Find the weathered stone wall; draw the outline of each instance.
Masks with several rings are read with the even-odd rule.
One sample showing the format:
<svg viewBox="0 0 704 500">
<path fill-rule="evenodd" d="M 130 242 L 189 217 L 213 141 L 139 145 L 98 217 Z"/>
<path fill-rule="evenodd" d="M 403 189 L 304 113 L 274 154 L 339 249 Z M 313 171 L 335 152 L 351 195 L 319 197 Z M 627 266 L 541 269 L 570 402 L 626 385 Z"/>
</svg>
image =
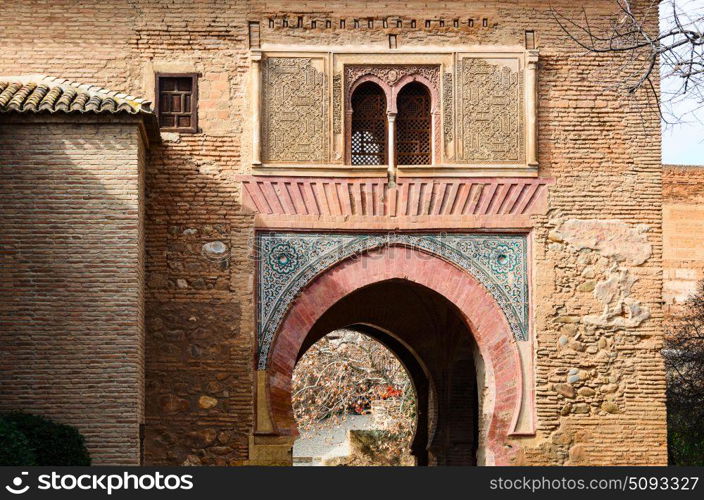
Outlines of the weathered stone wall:
<svg viewBox="0 0 704 500">
<path fill-rule="evenodd" d="M 78 118 L 71 123 L 23 119 L 21 123 L 7 123 L 0 116 L 0 244 L 3 253 L 0 262 L 0 411 L 21 410 L 45 415 L 63 423 L 76 425 L 86 438 L 94 464 L 140 464 L 139 427 L 144 418 L 143 235 L 140 214 L 143 210 L 144 145 L 137 123 L 83 122 Z"/>
<path fill-rule="evenodd" d="M 150 463 L 165 464 L 181 463 L 231 465 L 241 464 L 248 457 L 248 438 L 252 431 L 254 376 L 254 334 L 251 304 L 253 298 L 252 259 L 248 257 L 253 236 L 251 215 L 236 215 L 233 208 L 232 214 L 223 222 L 184 218 L 182 225 L 173 221 L 166 227 L 162 248 L 150 248 L 151 255 L 160 255 L 152 261 L 148 287 L 146 360 L 147 404 L 146 460 Z"/>
<path fill-rule="evenodd" d="M 666 462 L 664 378 L 658 351 L 661 339 L 662 208 L 659 121 L 641 92 L 628 99 L 614 88 L 621 78 L 619 61 L 609 56 L 589 56 L 569 42 L 553 21 L 547 2 L 529 0 L 481 3 L 408 1 L 401 3 L 307 1 L 227 2 L 150 1 L 100 2 L 76 10 L 74 2 L 63 0 L 36 7 L 29 1 L 7 5 L 1 26 L 13 49 L 0 52 L 0 74 L 43 72 L 151 97 L 154 71 L 199 71 L 199 134 L 167 137 L 164 144 L 152 150 L 146 177 L 146 283 L 147 318 L 146 463 L 241 463 L 248 459 L 247 442 L 253 423 L 254 354 L 253 275 L 250 245 L 254 219 L 240 210 L 236 174 L 251 170 L 246 80 L 249 68 L 247 20 L 261 21 L 261 43 L 360 46 L 373 50 L 389 49 L 389 34 L 396 34 L 399 48 L 448 45 L 522 45 L 525 30 L 535 30 L 541 55 L 538 69 L 540 177 L 554 178 L 548 215 L 536 217 L 532 236 L 533 324 L 535 338 L 537 435 L 515 440 L 526 464 L 660 464 Z M 607 25 L 614 3 L 596 0 L 586 5 L 593 26 Z M 627 239 L 635 253 L 623 254 L 603 242 L 613 235 Z M 551 4 L 577 17 L 583 6 L 564 0 Z M 382 21 L 400 15 L 403 29 Z"/>
<path fill-rule="evenodd" d="M 686 300 L 697 291 L 698 284 L 704 277 L 704 168 L 691 166 L 675 166 L 665 165 L 663 172 L 663 295 L 666 314 L 677 314 Z"/>
</svg>

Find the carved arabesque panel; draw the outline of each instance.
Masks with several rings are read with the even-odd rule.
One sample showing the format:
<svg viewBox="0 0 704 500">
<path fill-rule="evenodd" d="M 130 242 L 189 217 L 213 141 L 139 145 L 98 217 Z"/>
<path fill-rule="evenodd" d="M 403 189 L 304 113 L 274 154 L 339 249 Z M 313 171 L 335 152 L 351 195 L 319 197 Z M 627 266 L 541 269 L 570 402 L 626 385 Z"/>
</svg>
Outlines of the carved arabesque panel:
<svg viewBox="0 0 704 500">
<path fill-rule="evenodd" d="M 430 81 L 434 88 L 430 90 L 438 93 L 440 80 L 439 65 L 345 65 L 345 82 L 347 102 L 349 102 L 350 90 L 354 82 L 364 75 L 374 75 L 391 88 L 402 78 L 407 75 L 419 75 Z"/>
<path fill-rule="evenodd" d="M 445 144 L 449 143 L 453 140 L 454 122 L 453 79 L 453 73 L 445 73 L 443 77 L 443 128 Z"/>
<path fill-rule="evenodd" d="M 460 72 L 459 100 L 460 98 L 458 127 L 462 150 L 460 158 L 462 162 L 523 162 L 525 157 L 523 74 L 520 70 L 514 70 L 505 64 L 493 63 L 481 58 L 470 57 L 462 60 Z"/>
<path fill-rule="evenodd" d="M 333 76 L 333 133 L 338 134 L 342 133 L 342 103 L 341 99 L 342 93 L 342 74 L 337 74 Z"/>
<path fill-rule="evenodd" d="M 262 127 L 262 147 L 264 160 L 270 162 L 293 162 L 322 163 L 328 161 L 328 127 L 328 101 L 326 75 L 316 69 L 311 58 L 297 57 L 266 58 L 263 66 Z"/>
</svg>

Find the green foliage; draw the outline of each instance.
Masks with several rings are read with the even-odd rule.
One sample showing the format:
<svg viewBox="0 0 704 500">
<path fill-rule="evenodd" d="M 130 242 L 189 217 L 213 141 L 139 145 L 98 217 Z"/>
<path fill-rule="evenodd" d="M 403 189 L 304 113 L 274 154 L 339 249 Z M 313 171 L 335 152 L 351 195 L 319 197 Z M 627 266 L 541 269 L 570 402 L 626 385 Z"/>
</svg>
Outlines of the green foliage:
<svg viewBox="0 0 704 500">
<path fill-rule="evenodd" d="M 669 456 L 670 465 L 685 466 L 701 466 L 704 462 L 704 427 L 701 422 L 682 419 L 680 415 L 671 413 L 668 417 L 668 434 Z"/>
<path fill-rule="evenodd" d="M 36 458 L 28 440 L 24 434 L 18 430 L 16 426 L 11 422 L 3 418 L 0 418 L 0 466 L 29 466 L 36 465 Z"/>
<path fill-rule="evenodd" d="M 13 412 L 3 416 L 2 421 L 14 426 L 26 439 L 36 458 L 36 465 L 45 466 L 85 466 L 90 465 L 91 461 L 89 454 L 85 446 L 84 438 L 74 427 L 56 423 L 44 417 L 25 413 Z"/>
</svg>

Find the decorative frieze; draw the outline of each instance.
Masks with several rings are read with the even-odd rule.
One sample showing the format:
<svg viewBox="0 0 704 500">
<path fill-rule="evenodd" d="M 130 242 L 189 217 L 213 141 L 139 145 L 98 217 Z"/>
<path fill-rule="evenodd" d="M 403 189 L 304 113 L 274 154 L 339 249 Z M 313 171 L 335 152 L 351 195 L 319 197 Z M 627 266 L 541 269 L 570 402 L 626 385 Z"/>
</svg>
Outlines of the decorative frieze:
<svg viewBox="0 0 704 500">
<path fill-rule="evenodd" d="M 390 186 L 387 178 L 373 177 L 344 178 L 340 177 L 327 178 L 303 176 L 242 176 L 243 205 L 261 215 L 286 216 L 319 216 L 330 217 L 340 216 L 405 217 L 490 216 L 511 217 L 511 227 L 524 227 L 522 222 L 532 215 L 545 213 L 548 187 L 553 181 L 542 178 L 461 178 L 403 177 L 398 179 L 395 186 Z"/>
<path fill-rule="evenodd" d="M 328 96 L 325 73 L 316 69 L 313 58 L 297 57 L 273 57 L 266 59 L 263 66 L 262 133 L 263 158 L 267 162 L 292 162 L 323 163 L 329 160 Z"/>
<path fill-rule="evenodd" d="M 408 246 L 449 261 L 475 277 L 496 300 L 504 313 L 516 340 L 523 341 L 528 340 L 528 322 L 529 312 L 528 297 L 527 242 L 524 235 L 433 233 L 394 233 L 340 234 L 330 233 L 262 232 L 257 235 L 258 283 L 258 369 L 266 369 L 269 351 L 275 334 L 294 299 L 316 276 L 340 262 L 360 253 L 385 246 L 398 245 Z"/>
</svg>

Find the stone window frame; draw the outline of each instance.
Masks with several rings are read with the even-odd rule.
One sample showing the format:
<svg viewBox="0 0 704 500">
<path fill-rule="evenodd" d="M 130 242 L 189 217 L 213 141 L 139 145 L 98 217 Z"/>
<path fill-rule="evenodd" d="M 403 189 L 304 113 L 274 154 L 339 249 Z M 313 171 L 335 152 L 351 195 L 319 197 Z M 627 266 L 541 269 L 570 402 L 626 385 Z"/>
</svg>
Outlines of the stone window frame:
<svg viewBox="0 0 704 500">
<path fill-rule="evenodd" d="M 402 50 L 391 50 L 349 47 L 298 45 L 284 48 L 265 44 L 263 48 L 250 49 L 249 101 L 250 125 L 244 132 L 251 137 L 251 171 L 257 175 L 276 175 L 305 176 L 313 174 L 335 177 L 368 175 L 374 177 L 402 175 L 500 177 L 517 176 L 537 177 L 539 173 L 537 134 L 537 73 L 539 49 L 528 49 L 523 45 L 482 46 L 470 44 L 441 47 L 429 47 L 427 51 L 414 48 Z M 350 126 L 348 94 L 349 84 L 345 69 L 350 66 L 364 67 L 375 66 L 437 66 L 439 70 L 437 85 L 437 115 L 433 130 L 433 157 L 430 165 L 400 165 L 391 172 L 387 172 L 388 165 L 351 165 L 348 131 Z M 321 163 L 263 161 L 262 132 L 262 65 L 264 58 L 271 57 L 299 57 L 320 58 L 323 62 L 322 70 L 327 76 L 328 99 L 326 103 L 330 111 L 326 121 L 329 135 L 329 160 Z M 524 100 L 524 121 L 523 125 L 524 157 L 517 162 L 483 161 L 467 161 L 459 156 L 461 149 L 458 143 L 459 102 L 457 97 L 459 82 L 459 64 L 467 57 L 494 59 L 516 59 L 523 74 Z"/>
<path fill-rule="evenodd" d="M 191 72 L 178 73 L 166 72 L 155 72 L 155 97 L 154 101 L 155 107 L 155 113 L 158 119 L 160 115 L 160 109 L 161 95 L 160 88 L 162 79 L 171 78 L 190 78 L 192 83 L 191 89 L 191 107 L 190 111 L 191 119 L 191 127 L 162 127 L 160 123 L 160 130 L 166 132 L 190 133 L 194 134 L 199 132 L 198 125 L 198 85 L 199 73 Z"/>
<path fill-rule="evenodd" d="M 400 91 L 409 84 L 415 82 L 422 84 L 428 91 L 431 101 L 431 163 L 420 167 L 430 167 L 439 163 L 441 155 L 441 119 L 440 112 L 441 104 L 439 87 L 441 75 L 441 66 L 437 64 L 372 64 L 366 65 L 353 64 L 345 66 L 344 138 L 345 149 L 344 162 L 345 166 L 352 166 L 352 96 L 357 88 L 364 83 L 372 82 L 378 85 L 386 95 L 387 133 L 386 147 L 387 151 L 387 168 L 390 175 L 395 176 L 397 168 L 410 167 L 405 165 L 396 165 L 396 131 L 395 122 L 398 111 L 397 102 Z M 399 78 L 384 76 L 393 71 L 400 73 Z"/>
</svg>

